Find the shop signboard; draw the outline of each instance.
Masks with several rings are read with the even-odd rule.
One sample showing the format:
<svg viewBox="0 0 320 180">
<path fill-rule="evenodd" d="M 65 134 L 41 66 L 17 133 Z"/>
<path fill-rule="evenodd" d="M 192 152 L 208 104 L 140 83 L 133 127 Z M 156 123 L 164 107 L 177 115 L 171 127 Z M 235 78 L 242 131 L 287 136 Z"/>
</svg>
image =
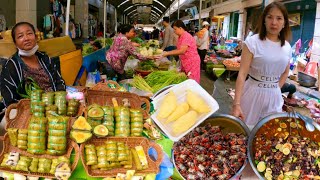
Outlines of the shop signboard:
<svg viewBox="0 0 320 180">
<path fill-rule="evenodd" d="M 299 26 L 301 22 L 300 19 L 300 13 L 296 13 L 292 14 L 289 14 L 289 25 L 292 26 Z"/>
</svg>

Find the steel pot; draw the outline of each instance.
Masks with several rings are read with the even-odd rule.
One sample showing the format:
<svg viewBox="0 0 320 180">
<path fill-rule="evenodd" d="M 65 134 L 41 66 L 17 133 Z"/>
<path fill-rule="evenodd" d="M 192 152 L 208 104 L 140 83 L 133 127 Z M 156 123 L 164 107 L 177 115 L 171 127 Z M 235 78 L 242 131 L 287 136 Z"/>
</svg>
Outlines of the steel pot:
<svg viewBox="0 0 320 180">
<path fill-rule="evenodd" d="M 214 126 L 220 126 L 222 130 L 223 133 L 240 133 L 244 134 L 248 137 L 250 135 L 250 131 L 246 124 L 241 120 L 240 119 L 230 115 L 226 114 L 214 114 L 212 115 L 202 123 L 198 126 L 200 127 L 204 126 L 209 123 L 210 124 Z M 229 179 L 233 179 L 239 176 L 240 175 L 247 164 L 248 163 L 248 159 L 246 159 L 246 160 L 242 166 L 234 176 Z M 174 156 L 173 154 L 172 159 L 173 163 L 176 169 L 178 170 L 174 161 Z M 182 177 L 183 176 L 179 173 L 180 176 Z M 248 152 L 247 150 L 247 154 L 248 156 Z"/>
<path fill-rule="evenodd" d="M 298 82 L 301 86 L 308 87 L 314 87 L 316 82 L 317 81 L 311 80 L 298 80 Z"/>
<path fill-rule="evenodd" d="M 314 82 L 312 81 L 316 82 L 316 78 L 307 74 L 302 72 L 298 72 L 298 79 L 299 81 L 303 81 Z"/>
<path fill-rule="evenodd" d="M 252 130 L 249 137 L 248 142 L 248 156 L 249 162 L 252 168 L 256 174 L 260 179 L 265 179 L 262 173 L 259 173 L 256 166 L 254 157 L 253 144 L 256 134 L 262 126 L 268 122 L 277 118 L 296 118 L 300 120 L 298 121 L 305 122 L 305 120 L 300 118 L 299 118 L 298 114 L 288 113 L 279 113 L 277 114 L 269 115 L 258 122 L 257 124 Z M 305 128 L 305 124 L 304 124 L 301 126 Z"/>
</svg>

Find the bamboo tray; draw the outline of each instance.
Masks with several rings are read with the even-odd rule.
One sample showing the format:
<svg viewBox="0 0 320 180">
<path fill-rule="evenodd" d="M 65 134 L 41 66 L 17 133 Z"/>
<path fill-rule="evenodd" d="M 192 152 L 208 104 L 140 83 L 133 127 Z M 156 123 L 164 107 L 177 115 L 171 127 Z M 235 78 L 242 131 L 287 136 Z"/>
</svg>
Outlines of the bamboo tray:
<svg viewBox="0 0 320 180">
<path fill-rule="evenodd" d="M 91 90 L 95 90 L 110 91 L 117 91 L 122 87 L 115 81 L 109 80 L 109 81 L 102 83 L 104 82 L 100 82 L 93 86 L 94 87 L 88 88 Z M 113 89 L 111 86 L 111 85 L 115 87 Z"/>
<path fill-rule="evenodd" d="M 114 177 L 119 173 L 123 173 L 125 174 L 128 169 L 121 168 L 117 168 L 110 170 L 106 171 L 98 170 L 92 170 L 87 164 L 86 166 L 85 153 L 85 145 L 88 144 L 92 144 L 96 146 L 99 145 L 103 145 L 105 141 L 109 141 L 124 142 L 129 148 L 133 148 L 136 146 L 140 145 L 142 146 L 147 157 L 148 165 L 148 169 L 143 170 L 139 171 L 136 171 L 137 174 L 158 173 L 159 171 L 159 165 L 161 164 L 163 157 L 163 152 L 160 146 L 153 142 L 151 142 L 147 139 L 143 137 L 131 137 L 125 138 L 113 137 L 109 137 L 111 138 L 106 138 L 92 139 L 88 141 L 85 143 L 81 144 L 80 148 L 81 158 L 83 165 L 88 175 L 92 177 Z M 148 156 L 148 150 L 152 147 L 156 150 L 157 154 L 157 159 L 158 160 L 154 161 Z M 132 167 L 131 170 L 136 169 L 134 162 Z"/>
<path fill-rule="evenodd" d="M 59 157 L 60 156 L 47 155 L 49 154 L 37 155 L 31 154 L 24 150 L 22 150 L 17 147 L 11 146 L 9 136 L 6 132 L 5 136 L 0 136 L 0 140 L 3 140 L 3 149 L 0 155 L 0 162 L 2 162 L 4 157 L 4 154 L 12 152 L 17 152 L 21 155 L 29 157 L 40 158 L 54 159 Z M 71 165 L 71 173 L 74 171 L 78 163 L 80 154 L 79 153 L 79 146 L 74 142 L 69 139 L 68 142 L 68 147 L 67 152 L 64 156 L 70 159 L 73 148 L 75 151 L 75 157 Z M 11 170 L 10 168 L 0 167 L 0 171 L 2 172 L 15 173 L 21 174 L 27 176 L 33 176 L 49 178 L 54 178 L 56 177 L 52 174 L 48 173 L 35 173 L 23 171 Z"/>
<path fill-rule="evenodd" d="M 86 100 L 87 104 L 86 105 L 88 106 L 92 104 L 98 104 L 102 106 L 108 105 L 109 106 L 113 106 L 113 104 L 112 99 L 115 98 L 119 106 L 121 106 L 124 104 L 123 100 L 126 99 L 128 100 L 131 106 L 130 108 L 141 109 L 143 113 L 144 117 L 146 120 L 149 116 L 150 107 L 150 103 L 148 99 L 144 97 L 141 97 L 135 94 L 127 92 L 111 91 L 92 90 L 88 90 L 87 93 Z M 146 109 L 145 110 L 140 107 L 144 104 L 146 105 Z"/>
<path fill-rule="evenodd" d="M 5 112 L 5 117 L 7 122 L 5 128 L 6 131 L 9 127 L 10 128 L 27 129 L 28 127 L 30 117 L 32 116 L 30 108 L 30 100 L 28 99 L 23 99 L 16 103 L 9 105 Z M 85 108 L 83 104 L 80 104 L 77 116 L 79 116 L 83 114 Z M 17 113 L 15 117 L 11 119 L 9 115 L 10 115 L 11 110 L 12 110 L 15 109 L 17 110 Z M 68 125 L 68 133 L 70 129 L 70 122 Z M 71 116 L 70 119 L 72 118 Z"/>
</svg>

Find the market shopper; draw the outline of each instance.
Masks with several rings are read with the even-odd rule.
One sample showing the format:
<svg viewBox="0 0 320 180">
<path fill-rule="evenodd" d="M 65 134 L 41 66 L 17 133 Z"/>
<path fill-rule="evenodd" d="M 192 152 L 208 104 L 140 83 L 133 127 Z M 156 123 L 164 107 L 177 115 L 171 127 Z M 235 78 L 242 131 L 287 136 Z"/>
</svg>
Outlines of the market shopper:
<svg viewBox="0 0 320 180">
<path fill-rule="evenodd" d="M 197 42 L 196 40 L 197 46 L 197 50 L 201 60 L 201 69 L 204 70 L 205 70 L 205 65 L 204 60 L 207 53 L 207 51 L 209 48 L 209 40 L 210 42 L 209 35 L 209 30 L 210 24 L 206 21 L 205 20 L 202 24 L 203 28 L 197 34 Z"/>
<path fill-rule="evenodd" d="M 131 38 L 135 37 L 135 30 L 133 26 L 131 25 L 125 25 L 121 25 L 119 29 L 119 33 L 114 39 L 114 41 L 110 48 L 107 52 L 106 54 L 107 64 L 107 69 L 110 69 L 114 72 L 110 72 L 109 75 L 116 77 L 117 77 L 117 81 L 119 81 L 125 79 L 124 67 L 127 60 L 130 55 L 134 56 L 140 60 L 152 59 L 154 57 L 146 57 L 138 53 L 135 46 L 130 42 Z M 110 78 L 114 78 L 112 77 L 107 77 Z"/>
<path fill-rule="evenodd" d="M 181 61 L 181 71 L 185 72 L 189 77 L 191 79 L 193 79 L 200 83 L 200 58 L 197 51 L 196 41 L 192 35 L 188 33 L 185 25 L 182 20 L 177 20 L 173 25 L 174 32 L 178 35 L 177 49 L 176 50 L 168 51 L 164 51 L 163 56 L 165 57 L 175 55 L 179 55 L 179 57 Z"/>
<path fill-rule="evenodd" d="M 24 94 L 26 93 L 24 88 L 18 88 L 21 87 L 25 87 L 24 84 L 28 83 L 30 76 L 40 87 L 40 88 L 47 92 L 52 91 L 56 91 L 65 90 L 66 86 L 64 81 L 61 76 L 59 67 L 57 61 L 52 61 L 45 53 L 38 51 L 39 46 L 37 45 L 37 41 L 35 33 L 35 29 L 33 25 L 27 22 L 18 22 L 13 28 L 11 33 L 13 41 L 17 49 L 17 51 L 5 64 L 1 73 L 0 81 L 2 86 L 0 88 L 3 98 L 5 106 L 8 106 L 13 103 L 23 98 L 18 94 Z"/>
<path fill-rule="evenodd" d="M 175 36 L 176 36 L 173 29 L 170 25 L 169 21 L 169 17 L 163 17 L 163 19 L 162 23 L 165 28 L 164 33 L 163 43 L 161 49 L 165 51 L 169 51 L 177 49 L 176 48 L 176 44 L 174 44 L 174 39 L 176 39 Z"/>
<path fill-rule="evenodd" d="M 241 60 L 241 65 L 236 84 L 235 98 L 233 104 L 232 114 L 243 119 L 249 127 L 253 127 L 262 118 L 273 113 L 282 112 L 283 100 L 280 89 L 285 82 L 289 71 L 289 61 L 291 57 L 291 49 L 290 45 L 287 41 L 291 35 L 287 11 L 284 5 L 278 2 L 273 2 L 266 7 L 259 22 L 259 33 L 250 37 L 244 42 Z M 247 75 L 249 76 L 246 81 Z"/>
</svg>

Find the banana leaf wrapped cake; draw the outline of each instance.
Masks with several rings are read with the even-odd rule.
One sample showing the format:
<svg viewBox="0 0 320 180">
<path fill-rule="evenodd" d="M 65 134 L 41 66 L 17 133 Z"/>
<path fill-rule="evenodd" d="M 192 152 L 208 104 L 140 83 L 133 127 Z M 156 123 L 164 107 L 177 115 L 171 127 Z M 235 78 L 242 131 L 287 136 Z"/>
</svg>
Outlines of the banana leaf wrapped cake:
<svg viewBox="0 0 320 180">
<path fill-rule="evenodd" d="M 19 129 L 18 132 L 18 138 L 17 145 L 19 149 L 27 150 L 28 146 L 27 148 L 28 140 L 28 129 Z"/>
<path fill-rule="evenodd" d="M 67 126 L 69 118 L 64 116 L 49 116 L 48 119 L 48 136 L 47 153 L 51 155 L 61 155 L 66 153 L 67 145 Z"/>
<path fill-rule="evenodd" d="M 47 122 L 47 118 L 43 117 L 40 117 L 32 116 L 29 122 L 28 129 L 28 133 L 27 140 L 28 138 L 27 150 L 29 153 L 36 154 L 45 154 L 46 150 L 46 136 Z"/>
<path fill-rule="evenodd" d="M 131 121 L 130 128 L 131 126 L 130 133 L 131 131 L 131 136 L 136 136 L 134 137 L 140 136 L 142 135 L 143 127 L 143 115 L 141 110 L 135 109 L 130 109 L 130 115 Z"/>
<path fill-rule="evenodd" d="M 130 113 L 129 108 L 125 107 L 116 107 L 114 108 L 115 112 L 115 121 L 116 119 L 115 128 L 115 136 L 122 137 L 126 137 L 130 136 Z"/>
<path fill-rule="evenodd" d="M 103 111 L 104 109 L 104 114 L 102 122 L 103 125 L 107 127 L 108 131 L 108 135 L 113 136 L 114 136 L 114 130 L 115 132 L 114 125 L 114 112 L 113 107 L 106 106 L 102 106 Z"/>
</svg>

